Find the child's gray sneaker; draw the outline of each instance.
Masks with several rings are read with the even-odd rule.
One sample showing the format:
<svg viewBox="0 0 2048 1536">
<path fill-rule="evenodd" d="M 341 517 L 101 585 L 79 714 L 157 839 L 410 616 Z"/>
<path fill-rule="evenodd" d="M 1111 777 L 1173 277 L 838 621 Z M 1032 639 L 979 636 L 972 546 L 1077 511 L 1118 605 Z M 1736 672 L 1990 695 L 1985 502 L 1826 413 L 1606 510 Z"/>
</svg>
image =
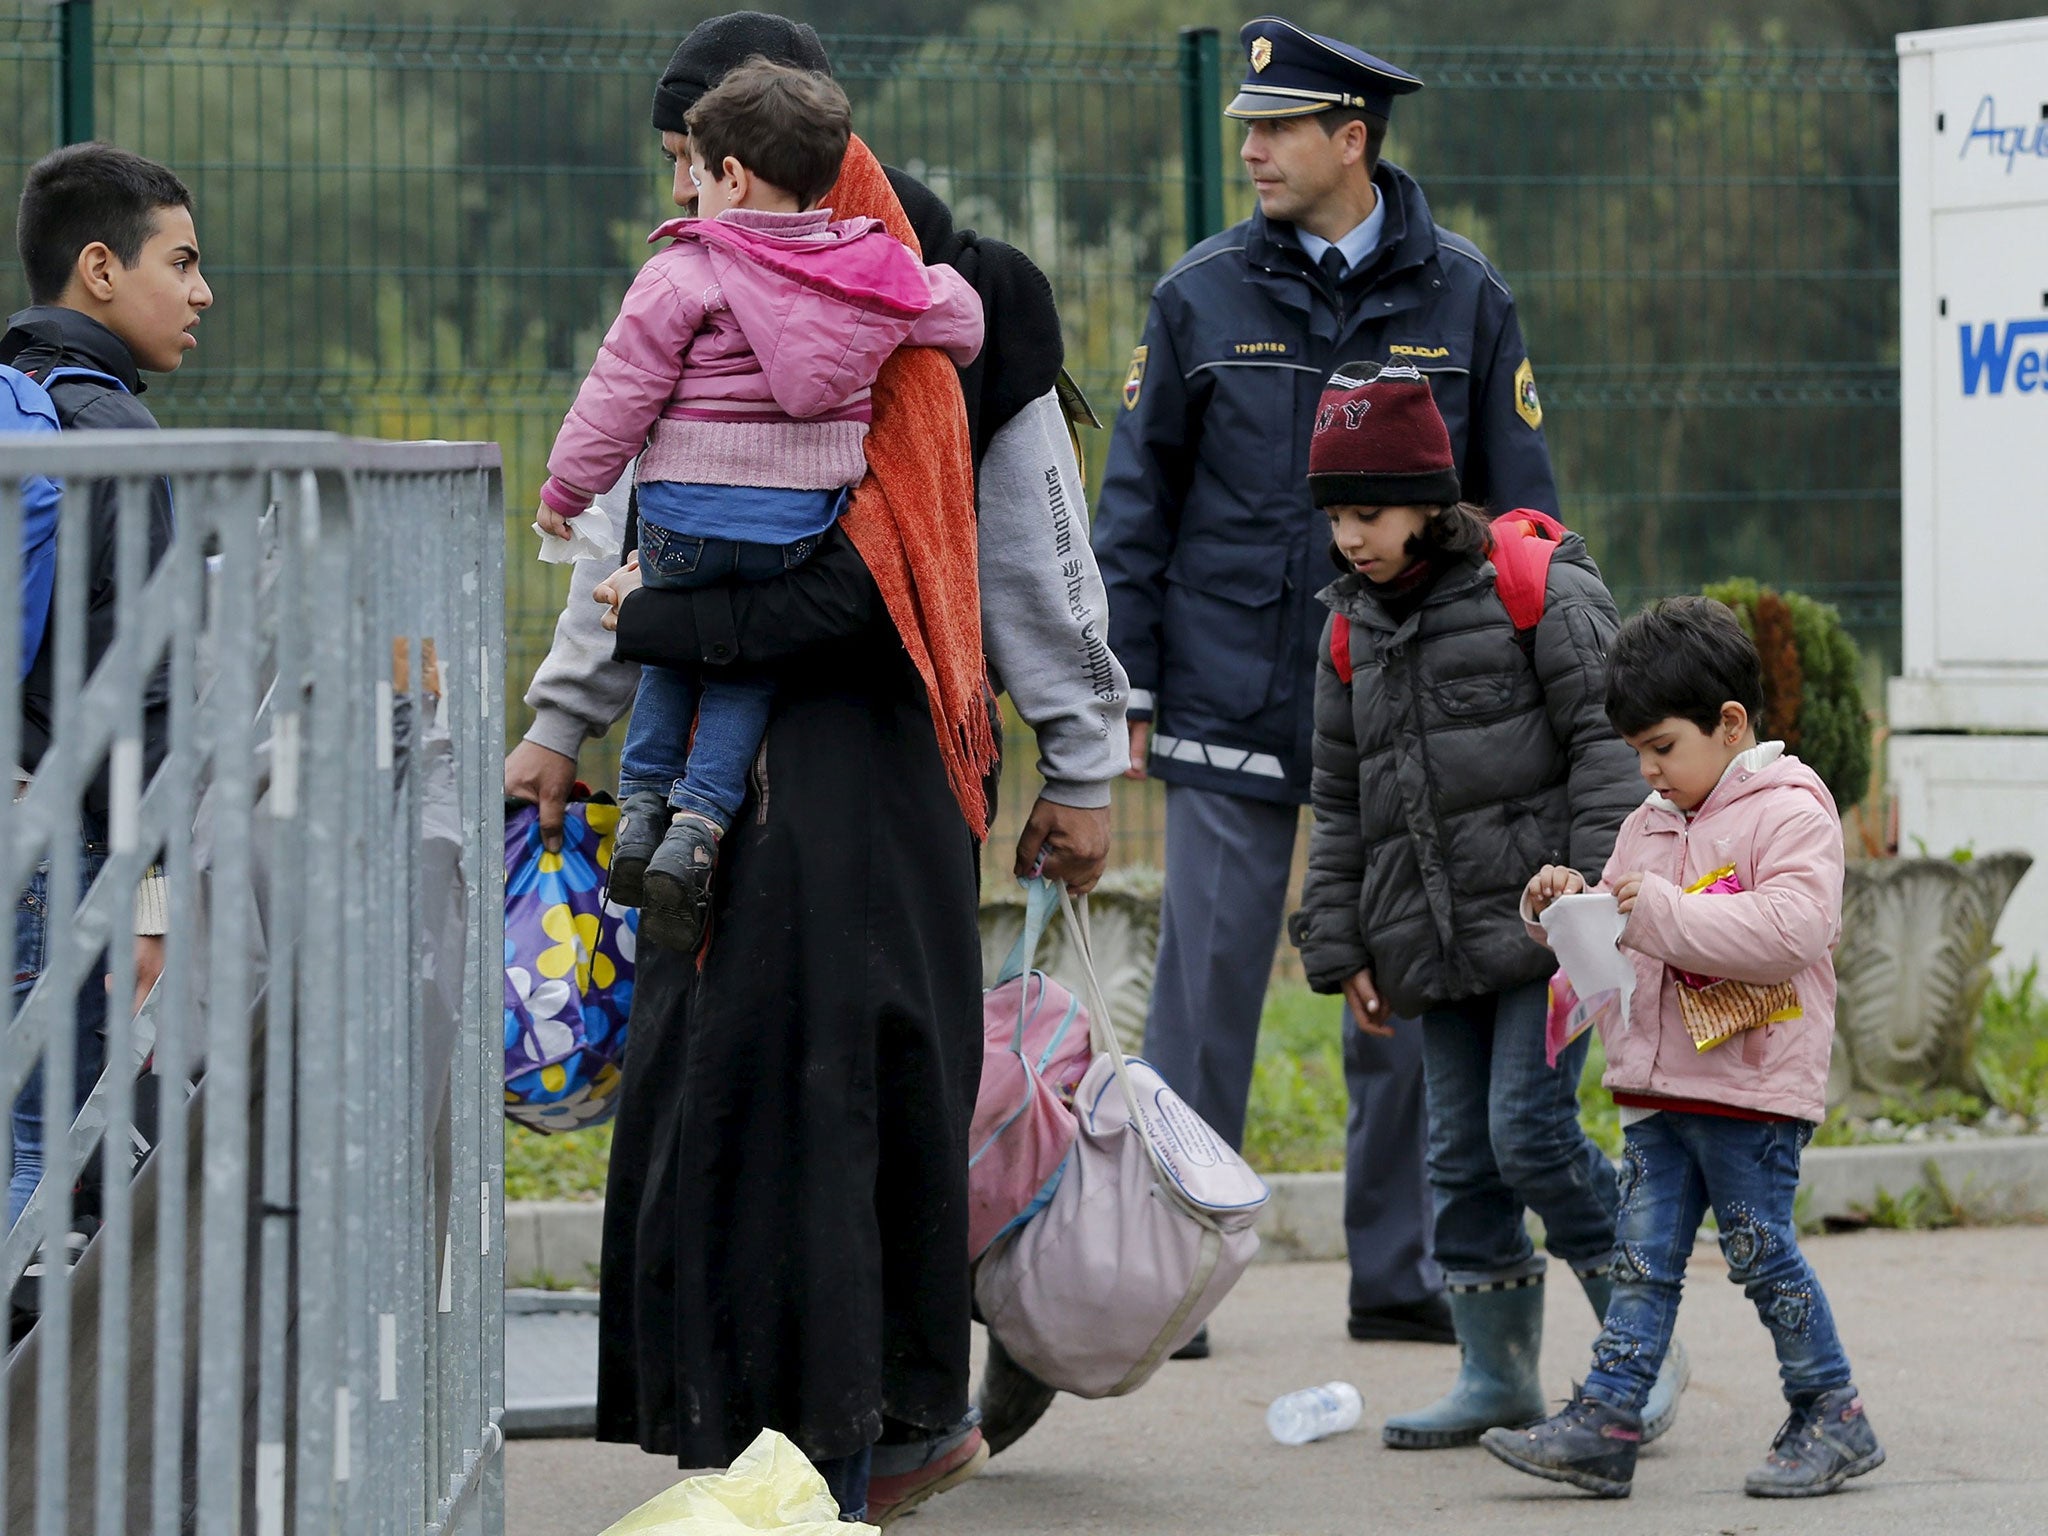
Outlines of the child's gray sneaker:
<svg viewBox="0 0 2048 1536">
<path fill-rule="evenodd" d="M 693 953 L 700 945 L 707 917 L 721 831 L 711 822 L 694 814 L 676 813 L 660 844 L 645 868 L 638 935 L 642 941 L 675 951 Z"/>
<path fill-rule="evenodd" d="M 1643 1436 L 1642 1417 L 1580 1393 L 1556 1415 L 1526 1429 L 1492 1428 L 1480 1436 L 1479 1444 L 1505 1464 L 1531 1475 L 1572 1485 L 1605 1498 L 1627 1498 Z"/>
<path fill-rule="evenodd" d="M 642 904 L 644 873 L 669 826 L 672 812 L 662 796 L 651 791 L 637 791 L 624 800 L 616 832 L 605 900 L 612 905 L 631 908 Z"/>
<path fill-rule="evenodd" d="M 1866 1417 L 1860 1396 L 1852 1385 L 1825 1392 L 1804 1407 L 1796 1407 L 1780 1429 L 1763 1464 L 1746 1478 L 1745 1492 L 1752 1497 L 1783 1498 L 1822 1496 L 1836 1491 L 1847 1479 L 1865 1474 L 1883 1464 L 1886 1455 Z"/>
</svg>

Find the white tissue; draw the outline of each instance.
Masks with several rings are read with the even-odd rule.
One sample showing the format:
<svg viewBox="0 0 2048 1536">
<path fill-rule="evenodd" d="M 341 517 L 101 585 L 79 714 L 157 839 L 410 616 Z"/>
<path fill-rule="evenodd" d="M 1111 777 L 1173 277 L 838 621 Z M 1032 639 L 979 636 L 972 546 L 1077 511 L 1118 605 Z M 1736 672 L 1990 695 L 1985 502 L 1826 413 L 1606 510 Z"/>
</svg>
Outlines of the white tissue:
<svg viewBox="0 0 2048 1536">
<path fill-rule="evenodd" d="M 1634 966 L 1618 949 L 1618 940 L 1626 924 L 1613 894 L 1584 893 L 1557 898 L 1539 917 L 1560 965 L 1582 1002 L 1594 1005 L 1606 993 L 1617 993 L 1623 1030 L 1629 1027 L 1629 1007 L 1635 983 Z"/>
<path fill-rule="evenodd" d="M 609 513 L 600 504 L 593 504 L 576 518 L 569 520 L 570 538 L 564 539 L 547 534 L 536 521 L 532 528 L 541 538 L 540 558 L 544 563 L 565 564 L 585 559 L 604 559 L 616 561 L 621 540 L 613 531 Z"/>
</svg>

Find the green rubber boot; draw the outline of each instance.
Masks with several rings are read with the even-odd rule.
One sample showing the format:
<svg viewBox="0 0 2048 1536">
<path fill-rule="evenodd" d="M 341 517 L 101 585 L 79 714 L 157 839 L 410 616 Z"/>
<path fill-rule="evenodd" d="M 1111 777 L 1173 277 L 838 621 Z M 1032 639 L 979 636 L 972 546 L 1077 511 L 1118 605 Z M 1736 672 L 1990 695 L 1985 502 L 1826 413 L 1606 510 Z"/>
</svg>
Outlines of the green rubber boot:
<svg viewBox="0 0 2048 1536">
<path fill-rule="evenodd" d="M 1681 1396 L 1689 1382 L 1689 1360 L 1682 1342 L 1675 1337 L 1671 1341 L 1650 1394 L 1642 1409 L 1642 1446 L 1647 1446 L 1668 1431 L 1675 1422 Z M 1603 1325 L 1614 1287 L 1611 1278 L 1604 1273 L 1579 1277 L 1595 1313 Z"/>
<path fill-rule="evenodd" d="M 1389 1419 L 1383 1429 L 1383 1444 L 1395 1449 L 1440 1449 L 1475 1444 L 1486 1430 L 1497 1427 L 1521 1428 L 1546 1417 L 1538 1367 L 1542 1332 L 1544 1290 L 1540 1273 L 1510 1288 L 1452 1292 L 1448 1295 L 1463 1360 L 1451 1392 L 1423 1410 Z"/>
</svg>

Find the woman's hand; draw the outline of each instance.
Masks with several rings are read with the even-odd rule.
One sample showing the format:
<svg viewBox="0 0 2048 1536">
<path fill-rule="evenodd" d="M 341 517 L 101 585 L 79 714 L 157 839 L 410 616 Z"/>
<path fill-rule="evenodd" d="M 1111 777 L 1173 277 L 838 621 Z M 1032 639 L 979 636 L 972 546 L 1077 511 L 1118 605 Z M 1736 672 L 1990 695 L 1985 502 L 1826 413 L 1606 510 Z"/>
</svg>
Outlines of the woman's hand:
<svg viewBox="0 0 2048 1536">
<path fill-rule="evenodd" d="M 1646 878 L 1643 872 L 1622 875 L 1613 888 L 1619 910 L 1624 916 L 1631 913 Z"/>
<path fill-rule="evenodd" d="M 593 588 L 592 600 L 608 608 L 602 620 L 602 628 L 614 632 L 618 625 L 619 612 L 626 598 L 641 586 L 637 551 L 627 556 L 624 566 Z"/>
<path fill-rule="evenodd" d="M 1545 865 L 1531 878 L 1525 890 L 1524 902 L 1532 916 L 1538 916 L 1558 899 L 1564 896 L 1583 893 L 1586 889 L 1585 878 L 1575 869 L 1565 866 Z"/>
<path fill-rule="evenodd" d="M 1368 967 L 1345 980 L 1343 992 L 1359 1030 L 1369 1035 L 1390 1038 L 1396 1033 L 1387 1022 L 1386 1004 L 1377 991 L 1372 972 Z"/>
</svg>

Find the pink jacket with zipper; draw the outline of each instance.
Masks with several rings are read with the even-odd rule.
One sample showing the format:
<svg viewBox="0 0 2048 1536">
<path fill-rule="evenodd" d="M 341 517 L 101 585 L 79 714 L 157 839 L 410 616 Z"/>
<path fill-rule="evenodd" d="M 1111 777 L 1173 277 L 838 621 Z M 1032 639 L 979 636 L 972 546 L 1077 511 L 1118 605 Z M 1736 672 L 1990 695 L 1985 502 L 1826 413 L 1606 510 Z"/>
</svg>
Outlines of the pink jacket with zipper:
<svg viewBox="0 0 2048 1536">
<path fill-rule="evenodd" d="M 1607 1063 L 1603 1084 L 1611 1091 L 1721 1103 L 1814 1122 L 1824 1119 L 1836 1000 L 1832 952 L 1840 934 L 1845 857 L 1835 801 L 1816 773 L 1773 742 L 1740 756 L 1692 818 L 1655 793 L 1624 822 L 1603 878 L 1603 890 L 1631 872 L 1646 876 L 1619 944 L 1630 953 L 1637 979 L 1628 1029 L 1602 1030 Z M 1701 1053 L 1683 1027 L 1676 971 L 1767 984 L 1792 981 L 1803 1016 L 1745 1032 Z M 1735 893 L 1684 895 L 1686 888 L 1731 865 L 1743 889 Z"/>
<path fill-rule="evenodd" d="M 876 219 L 832 221 L 829 209 L 790 214 L 729 209 L 713 221 L 678 217 L 654 231 L 649 241 L 674 241 L 648 261 L 631 286 L 555 442 L 541 499 L 564 516 L 576 516 L 639 455 L 636 480 L 827 490 L 858 483 L 866 469 L 862 445 L 872 413 L 870 390 L 883 363 L 900 346 L 936 346 L 962 367 L 980 353 L 983 337 L 982 305 L 971 285 L 950 266 L 927 267 Z"/>
</svg>

